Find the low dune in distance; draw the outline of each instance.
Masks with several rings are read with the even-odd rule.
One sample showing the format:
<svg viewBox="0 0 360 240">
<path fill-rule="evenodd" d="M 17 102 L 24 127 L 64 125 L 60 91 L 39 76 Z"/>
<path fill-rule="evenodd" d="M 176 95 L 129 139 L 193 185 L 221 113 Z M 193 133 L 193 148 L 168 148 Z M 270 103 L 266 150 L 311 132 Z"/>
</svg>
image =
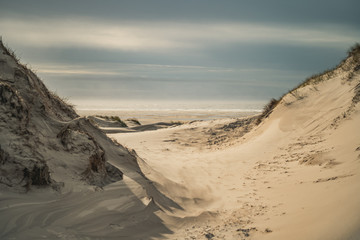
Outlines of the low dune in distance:
<svg viewBox="0 0 360 240">
<path fill-rule="evenodd" d="M 35 75 L 15 61 L 3 46 L 0 61 L 1 78 L 0 93 L 1 98 L 0 199 L 0 239 L 7 239 L 249 239 L 360 239 L 360 135 L 360 46 L 354 47 L 347 58 L 334 69 L 312 77 L 280 99 L 271 101 L 262 114 L 236 119 L 222 119 L 210 121 L 197 121 L 180 124 L 161 123 L 124 127 L 115 122 L 93 117 L 80 117 L 64 103 L 53 100 L 51 95 L 39 98 L 18 82 L 35 82 L 34 86 L 40 86 Z M 32 144 L 25 147 L 22 137 Z M 46 93 L 42 85 L 36 91 Z M 19 127 L 9 127 L 15 122 Z"/>
</svg>

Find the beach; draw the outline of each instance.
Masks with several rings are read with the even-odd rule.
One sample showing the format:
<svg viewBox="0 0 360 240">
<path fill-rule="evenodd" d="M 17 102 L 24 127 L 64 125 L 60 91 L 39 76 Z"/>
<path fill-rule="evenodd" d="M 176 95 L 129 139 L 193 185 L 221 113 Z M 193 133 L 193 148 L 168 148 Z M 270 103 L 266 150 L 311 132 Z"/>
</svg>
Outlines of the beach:
<svg viewBox="0 0 360 240">
<path fill-rule="evenodd" d="M 263 107 L 266 103 L 266 101 L 225 101 L 227 102 L 195 101 L 169 102 L 150 101 L 146 102 L 136 101 L 132 102 L 119 100 L 113 100 L 111 101 L 105 101 L 100 104 L 95 104 L 80 102 L 76 105 L 77 112 L 82 116 L 98 115 L 109 116 L 117 116 L 124 120 L 134 118 L 138 120 L 143 124 L 147 124 L 159 122 L 179 121 L 184 122 L 203 120 L 211 120 L 227 118 L 236 118 L 253 115 L 261 113 Z"/>
</svg>

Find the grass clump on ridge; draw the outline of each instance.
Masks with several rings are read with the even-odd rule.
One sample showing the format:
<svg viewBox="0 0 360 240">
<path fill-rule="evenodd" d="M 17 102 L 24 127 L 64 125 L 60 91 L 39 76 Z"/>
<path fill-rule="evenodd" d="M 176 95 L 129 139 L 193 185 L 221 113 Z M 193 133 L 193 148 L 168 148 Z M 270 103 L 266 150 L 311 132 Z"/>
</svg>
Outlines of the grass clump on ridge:
<svg viewBox="0 0 360 240">
<path fill-rule="evenodd" d="M 287 93 L 282 96 L 278 99 L 272 98 L 264 107 L 261 115 L 258 117 L 257 124 L 259 124 L 272 113 L 273 110 L 279 103 L 284 97 L 284 96 L 288 94 L 292 94 L 295 98 L 300 100 L 305 97 L 300 95 L 297 90 L 301 88 L 310 84 L 316 84 L 322 81 L 324 81 L 332 77 L 336 74 L 335 71 L 338 67 L 346 71 L 352 70 L 350 69 L 352 68 L 346 65 L 346 60 L 351 57 L 353 58 L 353 62 L 355 66 L 354 71 L 360 71 L 360 43 L 355 43 L 347 52 L 347 57 L 340 62 L 336 67 L 328 69 L 320 73 L 311 76 L 307 78 L 301 83 Z M 353 74 L 350 72 L 349 78 L 350 80 Z M 360 87 L 358 87 L 359 91 L 358 90 L 360 96 Z"/>
<path fill-rule="evenodd" d="M 260 124 L 262 120 L 266 118 L 272 113 L 273 109 L 277 106 L 280 101 L 280 100 L 273 98 L 263 107 L 263 110 L 261 114 L 257 119 L 257 124 Z"/>
<path fill-rule="evenodd" d="M 36 80 L 38 85 L 50 100 L 55 100 L 56 103 L 57 101 L 57 106 L 58 106 L 67 113 L 69 117 L 75 118 L 77 115 L 73 104 L 71 104 L 67 98 L 63 98 L 61 97 L 55 92 L 48 89 L 43 82 L 27 64 L 24 64 L 20 62 L 20 58 L 16 55 L 15 51 L 13 50 L 5 44 L 4 43 L 2 39 L 2 36 L 0 34 L 0 48 L 2 48 L 4 54 L 9 56 L 20 66 L 20 70 L 16 70 L 21 72 L 21 74 L 31 74 Z M 54 115 L 60 116 L 56 111 Z"/>
<path fill-rule="evenodd" d="M 320 73 L 316 74 L 313 75 L 307 78 L 300 84 L 289 92 L 290 93 L 296 90 L 297 89 L 313 83 L 316 84 L 320 82 L 328 79 L 332 77 L 336 74 L 334 70 L 338 69 L 336 68 L 340 68 L 345 71 L 349 71 L 350 67 L 345 64 L 347 59 L 351 57 L 353 57 L 353 61 L 356 66 L 355 66 L 354 70 L 356 71 L 360 69 L 360 43 L 355 43 L 347 52 L 347 57 L 340 62 L 336 67 L 332 68 L 330 68 Z"/>
<path fill-rule="evenodd" d="M 1 44 L 5 54 L 12 57 L 16 62 L 16 63 L 20 64 L 20 58 L 14 53 L 16 52 L 4 44 L 2 40 L 2 36 L 0 36 L 0 44 Z"/>
<path fill-rule="evenodd" d="M 50 95 L 54 98 L 56 99 L 60 102 L 68 106 L 73 110 L 75 111 L 75 105 L 71 103 L 69 99 L 66 97 L 60 97 L 57 93 L 57 92 L 49 90 Z"/>
<path fill-rule="evenodd" d="M 356 60 L 360 60 L 359 57 L 360 59 L 360 43 L 355 43 L 348 51 L 348 57 L 353 56 L 357 57 L 358 59 Z"/>
</svg>

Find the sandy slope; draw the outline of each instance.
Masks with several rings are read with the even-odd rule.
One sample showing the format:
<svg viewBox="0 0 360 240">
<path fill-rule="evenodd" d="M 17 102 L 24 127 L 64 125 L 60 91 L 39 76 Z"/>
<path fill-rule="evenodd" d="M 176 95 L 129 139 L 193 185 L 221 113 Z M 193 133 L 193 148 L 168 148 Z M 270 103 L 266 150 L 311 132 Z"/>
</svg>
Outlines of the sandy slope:
<svg viewBox="0 0 360 240">
<path fill-rule="evenodd" d="M 346 80 L 346 74 L 342 73 L 326 81 L 299 89 L 297 93 L 285 97 L 267 120 L 240 139 L 240 133 L 226 132 L 220 126 L 228 125 L 231 120 L 221 120 L 209 122 L 201 122 L 155 131 L 109 135 L 122 144 L 135 149 L 144 162 L 140 165 L 147 177 L 154 181 L 159 190 L 179 204 L 185 210 L 178 210 L 171 213 L 158 214 L 175 234 L 167 235 L 171 239 L 204 239 L 208 238 L 221 239 L 360 239 L 360 135 L 357 130 L 360 123 L 360 106 L 353 104 L 354 88 L 360 82 L 359 73 L 350 81 Z M 225 135 L 229 138 L 219 138 L 215 145 L 211 141 L 216 135 L 221 136 Z"/>
<path fill-rule="evenodd" d="M 0 239 L 82 239 L 86 238 L 129 239 L 149 238 L 170 232 L 154 212 L 159 211 L 159 206 L 166 208 L 177 205 L 157 191 L 151 183 L 142 173 L 136 161 L 136 155 L 110 139 L 89 118 L 80 118 L 71 107 L 53 93 L 49 92 L 40 79 L 30 70 L 19 62 L 0 40 Z M 144 225 L 148 227 L 146 231 L 140 231 Z M 153 202 L 152 197 L 157 199 L 157 206 Z"/>
</svg>

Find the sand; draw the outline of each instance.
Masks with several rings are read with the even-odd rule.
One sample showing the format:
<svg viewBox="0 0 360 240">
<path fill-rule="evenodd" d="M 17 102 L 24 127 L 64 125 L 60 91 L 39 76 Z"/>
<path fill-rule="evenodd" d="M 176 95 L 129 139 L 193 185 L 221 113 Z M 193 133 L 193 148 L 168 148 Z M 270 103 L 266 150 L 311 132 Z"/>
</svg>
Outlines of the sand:
<svg viewBox="0 0 360 240">
<path fill-rule="evenodd" d="M 221 119 L 209 121 L 192 121 L 180 125 L 168 122 L 152 123 L 124 128 L 113 122 L 94 121 L 91 117 L 76 118 L 61 110 L 68 108 L 59 102 L 55 109 L 50 96 L 38 99 L 36 92 L 31 92 L 32 101 L 25 102 L 28 89 L 14 88 L 18 85 L 23 86 L 19 81 L 41 83 L 35 76 L 26 77 L 26 70 L 4 53 L 1 59 L 1 69 L 2 99 L 10 100 L 9 96 L 22 96 L 15 99 L 30 111 L 28 129 L 34 134 L 27 136 L 31 141 L 36 135 L 36 155 L 21 148 L 22 141 L 13 125 L 1 128 L 0 235 L 1 239 L 328 239 L 360 239 L 360 135 L 358 130 L 360 123 L 360 78 L 358 61 L 354 63 L 352 56 L 330 74 L 325 74 L 323 80 L 313 81 L 284 96 L 268 117 L 257 122 L 258 116 L 236 119 Z M 21 177 L 11 172 L 12 168 L 30 162 L 32 156 L 38 156 L 38 164 L 47 164 L 49 170 L 48 179 L 52 184 L 56 181 L 58 187 L 32 185 L 26 192 L 19 183 L 12 181 L 6 186 L 5 176 Z M 108 164 L 112 167 L 101 172 L 87 170 L 96 177 L 89 180 L 83 176 L 84 170 L 88 169 L 93 155 L 91 150 L 101 157 L 98 167 Z M 1 113 L 3 118 L 11 120 L 14 114 L 24 114 L 4 104 Z M 113 174 L 114 168 L 122 173 L 122 178 L 111 182 L 105 180 Z M 10 151 L 18 153 L 18 162 L 13 161 L 5 154 Z M 63 135 L 66 131 L 71 134 L 67 137 Z M 20 81 L 13 77 L 21 75 Z M 50 104 L 43 107 L 42 102 Z"/>
<path fill-rule="evenodd" d="M 359 75 L 351 82 L 344 82 L 342 75 L 315 86 L 301 89 L 302 99 L 297 99 L 293 96 L 286 97 L 277 107 L 270 117 L 241 138 L 237 137 L 242 134 L 222 130 L 222 126 L 227 125 L 234 120 L 220 120 L 194 123 L 155 131 L 113 134 L 108 134 L 120 143 L 135 150 L 144 162 L 140 165 L 147 177 L 152 180 L 160 191 L 184 208 L 170 213 L 158 213 L 174 233 L 165 237 L 172 239 L 279 239 L 358 239 L 360 231 L 360 175 L 360 135 L 357 131 L 360 121 L 359 104 L 346 114 L 352 103 L 354 85 L 359 81 Z M 215 144 L 212 140 L 215 136 L 220 136 Z"/>
</svg>

